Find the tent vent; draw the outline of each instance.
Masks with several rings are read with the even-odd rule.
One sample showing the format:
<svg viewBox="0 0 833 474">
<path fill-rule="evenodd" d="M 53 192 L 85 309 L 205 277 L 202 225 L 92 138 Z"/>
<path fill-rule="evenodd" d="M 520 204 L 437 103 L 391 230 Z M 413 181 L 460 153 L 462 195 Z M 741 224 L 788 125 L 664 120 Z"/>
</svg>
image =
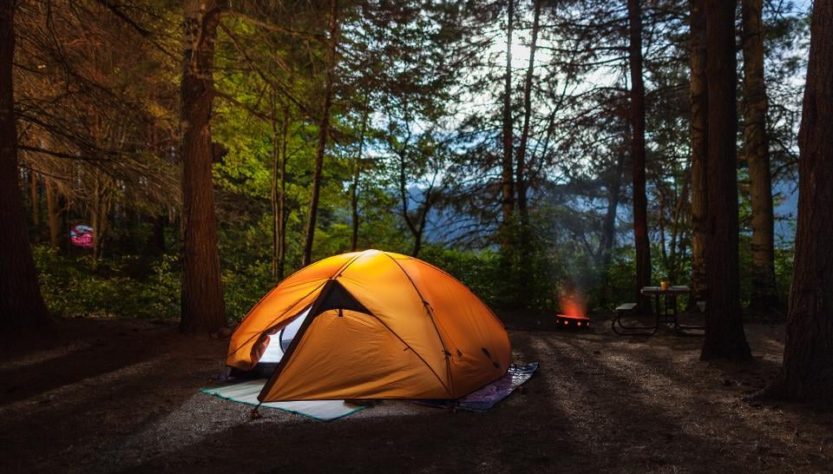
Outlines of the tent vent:
<svg viewBox="0 0 833 474">
<path fill-rule="evenodd" d="M 366 307 L 356 300 L 354 296 L 347 291 L 341 284 L 334 280 L 330 280 L 325 285 L 320 294 L 318 299 L 314 305 L 313 317 L 326 311 L 335 309 L 342 310 L 349 310 L 368 314 L 372 314 Z"/>
</svg>

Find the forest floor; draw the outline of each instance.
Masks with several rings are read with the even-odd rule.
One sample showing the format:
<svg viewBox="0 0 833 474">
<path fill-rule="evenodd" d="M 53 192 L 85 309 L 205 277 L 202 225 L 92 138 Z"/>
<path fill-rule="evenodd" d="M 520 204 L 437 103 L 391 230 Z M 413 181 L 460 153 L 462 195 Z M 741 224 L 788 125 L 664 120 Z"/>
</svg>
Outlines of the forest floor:
<svg viewBox="0 0 833 474">
<path fill-rule="evenodd" d="M 74 319 L 57 321 L 50 333 L 5 336 L 0 345 L 0 472 L 227 472 L 234 471 L 337 472 L 833 472 L 833 409 L 816 405 L 746 402 L 742 397 L 761 388 L 777 371 L 783 345 L 783 326 L 749 324 L 746 329 L 756 359 L 751 364 L 709 364 L 698 361 L 701 338 L 676 336 L 668 330 L 650 338 L 614 336 L 603 319 L 591 333 L 552 332 L 550 321 L 511 315 L 508 319 L 515 361 L 540 361 L 541 367 L 532 379 L 488 413 L 477 414 L 418 406 L 404 401 L 385 402 L 340 420 L 324 423 L 276 410 L 261 409 L 264 418 L 249 421 L 250 407 L 198 393 L 220 373 L 227 340 L 180 336 L 172 324 L 141 321 Z"/>
</svg>

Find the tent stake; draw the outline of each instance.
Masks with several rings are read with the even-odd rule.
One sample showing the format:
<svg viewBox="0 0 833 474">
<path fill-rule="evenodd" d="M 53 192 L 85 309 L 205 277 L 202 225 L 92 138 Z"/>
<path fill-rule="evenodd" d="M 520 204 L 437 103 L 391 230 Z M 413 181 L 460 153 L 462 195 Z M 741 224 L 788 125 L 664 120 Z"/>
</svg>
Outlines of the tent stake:
<svg viewBox="0 0 833 474">
<path fill-rule="evenodd" d="M 249 421 L 251 421 L 259 419 L 263 417 L 264 416 L 259 413 L 258 409 L 261 404 L 260 401 L 257 406 L 254 407 L 250 413 L 249 417 Z"/>
</svg>

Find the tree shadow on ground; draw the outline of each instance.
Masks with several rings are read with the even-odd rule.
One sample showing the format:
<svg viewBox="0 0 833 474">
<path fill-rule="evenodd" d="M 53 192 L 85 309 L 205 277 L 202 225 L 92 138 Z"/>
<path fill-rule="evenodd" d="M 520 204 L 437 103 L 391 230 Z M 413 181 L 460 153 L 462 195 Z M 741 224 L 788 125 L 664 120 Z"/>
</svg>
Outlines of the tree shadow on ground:
<svg viewBox="0 0 833 474">
<path fill-rule="evenodd" d="M 143 331 L 128 331 L 126 350 L 134 347 L 140 353 L 120 358 L 123 366 L 108 370 L 96 369 L 85 378 L 70 377 L 67 384 L 0 406 L 0 472 L 23 472 L 72 469 L 88 472 L 227 471 L 354 472 L 514 472 L 683 471 L 702 472 L 755 471 L 825 471 L 833 460 L 833 416 L 799 406 L 752 405 L 740 399 L 748 388 L 726 368 L 698 361 L 700 341 L 666 335 L 634 341 L 608 333 L 512 332 L 513 350 L 518 362 L 540 361 L 542 367 L 532 379 L 488 413 L 477 414 L 419 407 L 406 402 L 388 402 L 338 421 L 323 423 L 279 411 L 261 410 L 265 418 L 249 422 L 250 407 L 197 393 L 220 368 L 227 341 L 176 336 L 171 328 L 153 329 L 146 324 Z M 46 357 L 3 361 L 14 376 L 28 359 L 50 376 Z M 82 344 L 102 337 L 98 327 L 84 327 L 74 335 Z M 778 347 L 766 347 L 764 362 L 775 365 Z M 105 356 L 110 349 L 91 343 L 90 357 Z M 769 334 L 752 334 L 750 340 L 768 341 Z M 56 370 L 67 369 L 67 362 L 53 364 Z"/>
<path fill-rule="evenodd" d="M 461 413 L 433 410 L 407 416 L 355 417 L 327 424 L 306 422 L 288 424 L 276 418 L 247 422 L 207 436 L 198 442 L 135 465 L 131 471 L 222 470 L 231 466 L 243 470 L 292 471 L 380 472 L 394 469 L 412 472 L 516 472 L 672 469 L 676 466 L 696 466 L 702 456 L 722 460 L 708 470 L 726 471 L 742 469 L 742 464 L 725 456 L 726 444 L 720 440 L 695 434 L 685 429 L 683 418 L 673 416 L 634 395 L 640 388 L 625 376 L 615 375 L 599 378 L 592 375 L 599 367 L 582 351 L 577 352 L 568 345 L 543 342 L 533 333 L 514 334 L 515 351 L 526 360 L 541 360 L 542 366 L 538 374 L 520 390 L 492 411 L 484 414 Z M 622 397 L 612 402 L 606 398 L 612 394 Z"/>
<path fill-rule="evenodd" d="M 656 414 L 678 420 L 679 426 L 695 439 L 688 441 L 692 449 L 671 442 L 669 450 L 682 456 L 683 467 L 696 459 L 684 456 L 691 452 L 710 460 L 709 467 L 721 471 L 733 467 L 725 464 L 724 457 L 741 460 L 741 470 L 791 470 L 797 464 L 811 471 L 830 462 L 833 436 L 829 436 L 833 418 L 823 407 L 808 410 L 807 405 L 770 405 L 746 402 L 743 397 L 762 388 L 778 365 L 771 353 L 748 364 L 708 363 L 699 361 L 699 346 L 687 354 L 676 347 L 648 344 L 638 345 L 623 343 L 590 344 L 586 341 L 572 338 L 548 338 L 547 342 L 561 349 L 561 356 L 568 355 L 568 367 L 581 367 L 583 361 L 592 361 L 584 371 L 593 375 L 600 383 L 599 391 L 608 395 L 619 394 L 622 411 L 638 414 L 636 419 L 623 418 L 618 422 L 661 427 L 663 421 L 655 418 Z M 806 442 L 798 442 L 798 435 L 799 430 L 805 434 Z M 600 402 L 609 406 L 612 400 L 605 398 Z M 648 439 L 663 439 L 660 435 Z M 647 436 L 636 436 L 644 441 Z M 707 445 L 701 440 L 712 440 Z"/>
<path fill-rule="evenodd" d="M 570 420 L 548 403 L 542 380 L 547 376 L 538 374 L 526 384 L 523 391 L 515 394 L 495 409 L 486 413 L 455 412 L 443 409 L 420 408 L 416 413 L 379 416 L 356 416 L 328 423 L 301 421 L 283 416 L 269 416 L 261 420 L 246 422 L 223 431 L 212 433 L 197 443 L 165 454 L 132 467 L 130 471 L 175 471 L 183 468 L 220 471 L 232 467 L 245 471 L 335 472 L 519 472 L 560 470 L 578 465 L 585 456 L 580 445 L 564 435 Z M 540 358 L 534 348 L 523 347 L 523 355 L 528 361 Z M 405 404 L 410 402 L 400 401 L 385 404 Z"/>
<path fill-rule="evenodd" d="M 8 387 L 21 387 L 3 397 L 0 409 L 0 472 L 29 472 L 42 469 L 47 470 L 63 465 L 94 466 L 99 453 L 110 443 L 142 429 L 172 411 L 193 395 L 194 385 L 205 384 L 217 369 L 205 367 L 208 360 L 214 360 L 224 344 L 219 341 L 179 336 L 171 327 L 110 321 L 104 324 L 75 321 L 67 324 L 68 330 L 59 336 L 28 345 L 31 351 L 12 360 L 6 359 L 6 368 L 2 373 Z M 85 343 L 72 345 L 73 338 Z"/>
</svg>

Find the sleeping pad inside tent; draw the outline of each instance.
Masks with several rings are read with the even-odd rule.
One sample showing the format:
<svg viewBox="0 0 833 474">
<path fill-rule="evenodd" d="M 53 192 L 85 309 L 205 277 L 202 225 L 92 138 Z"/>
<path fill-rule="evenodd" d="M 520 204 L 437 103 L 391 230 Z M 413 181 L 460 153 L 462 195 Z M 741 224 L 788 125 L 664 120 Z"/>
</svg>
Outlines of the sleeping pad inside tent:
<svg viewBox="0 0 833 474">
<path fill-rule="evenodd" d="M 330 257 L 307 266 L 284 280 L 257 303 L 232 334 L 226 364 L 237 370 L 266 372 L 269 378 L 257 398 L 262 402 L 301 400 L 365 399 L 457 399 L 502 377 L 509 367 L 511 348 L 506 330 L 492 311 L 464 285 L 440 269 L 416 258 L 376 249 Z"/>
</svg>

